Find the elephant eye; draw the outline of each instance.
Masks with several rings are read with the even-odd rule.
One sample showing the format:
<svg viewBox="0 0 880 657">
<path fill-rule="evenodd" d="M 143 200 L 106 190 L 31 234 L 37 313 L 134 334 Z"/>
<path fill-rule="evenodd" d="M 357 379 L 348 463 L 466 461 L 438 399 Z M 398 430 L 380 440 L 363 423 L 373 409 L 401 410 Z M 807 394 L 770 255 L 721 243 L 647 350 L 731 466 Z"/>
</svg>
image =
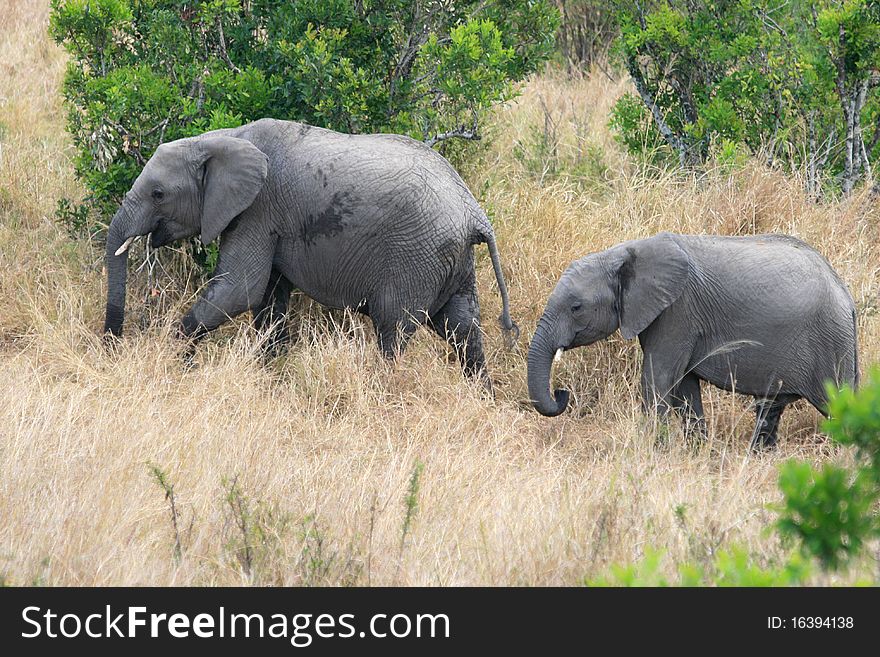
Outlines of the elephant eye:
<svg viewBox="0 0 880 657">
<path fill-rule="evenodd" d="M 164 198 L 164 192 L 160 189 L 154 189 L 152 193 L 152 196 L 155 200 L 160 201 Z"/>
<path fill-rule="evenodd" d="M 581 310 L 582 306 L 582 304 L 578 302 L 578 303 L 573 304 L 571 307 L 571 313 L 575 313 Z"/>
</svg>

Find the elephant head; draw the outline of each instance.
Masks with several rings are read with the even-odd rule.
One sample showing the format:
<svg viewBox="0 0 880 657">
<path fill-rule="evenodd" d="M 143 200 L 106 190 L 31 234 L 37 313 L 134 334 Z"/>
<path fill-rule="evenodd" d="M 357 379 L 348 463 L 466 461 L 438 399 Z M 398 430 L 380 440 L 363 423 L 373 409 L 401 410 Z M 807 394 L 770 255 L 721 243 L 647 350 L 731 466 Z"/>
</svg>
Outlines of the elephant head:
<svg viewBox="0 0 880 657">
<path fill-rule="evenodd" d="M 110 224 L 106 246 L 106 263 L 108 278 L 108 293 L 104 331 L 114 335 L 120 334 L 124 318 L 127 270 L 127 249 L 135 238 L 150 233 L 152 246 L 158 247 L 180 239 L 199 235 L 204 245 L 213 241 L 235 217 L 252 205 L 266 180 L 268 169 L 268 157 L 249 141 L 216 133 L 208 133 L 202 136 L 178 140 L 160 145 L 143 169 Z"/>
<path fill-rule="evenodd" d="M 623 243 L 603 252 L 589 255 L 572 263 L 563 274 L 549 298 L 530 345 L 528 357 L 528 387 L 531 400 L 536 409 L 545 416 L 556 416 L 566 409 L 569 398 L 568 390 L 558 389 L 551 395 L 549 386 L 552 363 L 555 355 L 572 348 L 592 344 L 607 337 L 619 328 L 624 338 L 631 339 L 643 331 L 668 307 L 680 297 L 689 278 L 690 259 L 683 249 L 666 233 L 651 238 Z"/>
</svg>

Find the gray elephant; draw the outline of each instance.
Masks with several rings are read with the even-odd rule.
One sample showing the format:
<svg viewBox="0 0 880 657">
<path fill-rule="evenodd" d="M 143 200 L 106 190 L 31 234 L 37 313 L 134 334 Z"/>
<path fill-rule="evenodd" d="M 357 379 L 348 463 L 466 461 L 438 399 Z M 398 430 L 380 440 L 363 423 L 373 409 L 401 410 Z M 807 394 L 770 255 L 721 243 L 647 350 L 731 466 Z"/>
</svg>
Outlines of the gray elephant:
<svg viewBox="0 0 880 657">
<path fill-rule="evenodd" d="M 564 412 L 570 395 L 565 389 L 550 393 L 549 380 L 555 353 L 600 341 L 619 329 L 626 340 L 638 336 L 643 353 L 642 391 L 645 410 L 656 408 L 663 417 L 673 408 L 685 419 L 689 434 L 706 432 L 699 381 L 757 397 L 757 425 L 751 441 L 753 449 L 774 446 L 781 414 L 787 404 L 804 397 L 823 414 L 826 401 L 825 382 L 856 385 L 858 378 L 855 307 L 846 286 L 821 255 L 799 239 L 780 235 L 745 237 L 692 236 L 661 233 L 654 237 L 626 242 L 573 262 L 563 274 L 550 297 L 530 345 L 528 360 L 528 388 L 535 409 L 549 417 Z"/>
<path fill-rule="evenodd" d="M 253 310 L 258 327 L 286 310 L 291 284 L 330 308 L 352 308 L 372 318 L 382 353 L 391 356 L 401 352 L 418 325 L 425 324 L 453 344 L 466 374 L 484 373 L 485 362 L 479 324 L 480 315 L 475 282 L 473 244 L 487 243 L 503 304 L 502 327 L 512 334 L 518 332 L 510 317 L 508 297 L 493 230 L 487 217 L 451 165 L 434 150 L 410 138 L 394 135 L 348 135 L 289 121 L 264 119 L 237 128 L 219 130 L 161 145 L 147 163 L 110 224 L 106 249 L 108 284 L 105 332 L 119 336 L 124 318 L 128 247 L 134 238 L 150 233 L 154 248 L 198 234 L 206 245 L 221 236 L 220 255 L 214 278 L 180 322 L 181 336 L 196 338 L 246 310 Z"/>
</svg>

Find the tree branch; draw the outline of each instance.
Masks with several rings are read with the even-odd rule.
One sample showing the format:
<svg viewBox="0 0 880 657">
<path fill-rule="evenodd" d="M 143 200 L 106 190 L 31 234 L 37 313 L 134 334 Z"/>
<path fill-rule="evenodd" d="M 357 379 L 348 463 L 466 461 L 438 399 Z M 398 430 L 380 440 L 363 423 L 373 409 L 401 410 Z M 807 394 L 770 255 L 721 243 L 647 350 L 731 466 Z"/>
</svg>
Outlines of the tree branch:
<svg viewBox="0 0 880 657">
<path fill-rule="evenodd" d="M 481 135 L 477 134 L 476 123 L 472 129 L 468 129 L 463 126 L 445 132 L 439 133 L 423 141 L 426 145 L 431 146 L 451 138 L 461 138 L 461 139 L 477 141 L 481 139 Z"/>
<path fill-rule="evenodd" d="M 225 39 L 222 22 L 219 16 L 216 19 L 216 25 L 218 29 L 220 49 L 220 52 L 222 57 L 231 70 L 237 74 L 241 74 L 241 70 L 232 62 L 228 54 Z"/>
<path fill-rule="evenodd" d="M 631 56 L 626 58 L 626 65 L 637 91 L 650 112 L 661 134 L 670 146 L 678 152 L 681 166 L 685 167 L 688 163 L 688 150 L 687 145 L 682 138 L 675 134 L 669 126 L 646 85 L 637 64 Z"/>
</svg>

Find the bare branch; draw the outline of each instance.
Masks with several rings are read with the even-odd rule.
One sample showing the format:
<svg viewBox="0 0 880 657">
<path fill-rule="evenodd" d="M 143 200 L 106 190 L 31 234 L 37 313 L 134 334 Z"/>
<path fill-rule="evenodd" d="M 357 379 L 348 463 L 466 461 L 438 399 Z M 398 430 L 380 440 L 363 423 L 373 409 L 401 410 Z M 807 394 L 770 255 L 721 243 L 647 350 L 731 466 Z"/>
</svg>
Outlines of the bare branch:
<svg viewBox="0 0 880 657">
<path fill-rule="evenodd" d="M 216 23 L 218 30 L 221 56 L 233 72 L 240 75 L 241 70 L 232 62 L 228 54 L 225 39 L 222 22 L 219 16 L 216 19 Z"/>
<path fill-rule="evenodd" d="M 627 57 L 626 65 L 637 91 L 650 112 L 661 134 L 668 144 L 679 153 L 679 158 L 682 168 L 688 164 L 689 154 L 687 145 L 684 140 L 673 132 L 646 86 L 638 65 L 632 57 Z"/>
<path fill-rule="evenodd" d="M 426 145 L 431 146 L 451 138 L 459 138 L 467 140 L 477 141 L 481 139 L 481 135 L 477 131 L 477 124 L 475 120 L 472 128 L 469 129 L 464 126 L 434 135 L 435 136 L 422 140 Z"/>
<path fill-rule="evenodd" d="M 123 137 L 124 151 L 132 154 L 138 163 L 142 166 L 146 164 L 146 160 L 139 149 L 140 141 L 137 137 L 121 124 L 105 118 L 105 123 Z M 136 147 L 134 143 L 138 144 Z"/>
</svg>

